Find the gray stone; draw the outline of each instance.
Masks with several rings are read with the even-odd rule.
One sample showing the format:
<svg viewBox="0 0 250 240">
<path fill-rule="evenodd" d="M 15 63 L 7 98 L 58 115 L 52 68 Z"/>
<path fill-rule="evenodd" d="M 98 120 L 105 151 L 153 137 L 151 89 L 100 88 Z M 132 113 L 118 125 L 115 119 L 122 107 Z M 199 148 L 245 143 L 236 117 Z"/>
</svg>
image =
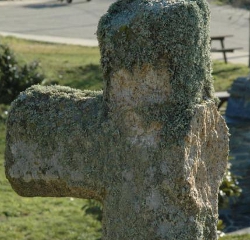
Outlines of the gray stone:
<svg viewBox="0 0 250 240">
<path fill-rule="evenodd" d="M 134 239 L 138 240 L 153 239 L 217 239 L 216 229 L 218 198 L 218 189 L 227 165 L 228 145 L 228 130 L 216 107 L 213 92 L 210 68 L 209 35 L 209 12 L 205 1 L 136 1 L 127 0 L 114 3 L 100 21 L 98 29 L 98 38 L 100 45 L 102 66 L 104 74 L 104 92 L 79 91 L 64 87 L 45 87 L 35 86 L 22 93 L 12 104 L 7 127 L 6 166 L 6 175 L 15 191 L 24 196 L 68 196 L 97 199 L 103 203 L 103 239 Z"/>
<path fill-rule="evenodd" d="M 231 123 L 233 123 L 243 121 L 250 121 L 250 80 L 249 76 L 247 77 L 240 77 L 235 80 L 232 85 L 230 91 L 230 98 L 229 98 L 227 107 L 226 112 L 227 121 Z"/>
</svg>

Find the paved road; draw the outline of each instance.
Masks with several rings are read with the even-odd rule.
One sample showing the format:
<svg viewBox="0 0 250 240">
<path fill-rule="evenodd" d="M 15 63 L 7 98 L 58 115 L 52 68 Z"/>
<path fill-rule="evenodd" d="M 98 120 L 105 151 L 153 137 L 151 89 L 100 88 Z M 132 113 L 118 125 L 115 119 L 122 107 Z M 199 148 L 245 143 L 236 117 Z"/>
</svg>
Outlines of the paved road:
<svg viewBox="0 0 250 240">
<path fill-rule="evenodd" d="M 56 0 L 27 0 L 5 1 L 0 1 L 0 33 L 3 35 L 16 33 L 17 36 L 43 40 L 80 44 L 93 46 L 97 45 L 96 37 L 95 33 L 99 19 L 105 13 L 109 6 L 114 0 L 93 0 L 89 2 L 85 0 L 73 0 L 73 4 L 62 3 Z M 211 5 L 211 11 L 212 15 L 211 22 L 211 35 L 225 35 L 232 34 L 235 36 L 227 39 L 225 43 L 227 47 L 241 47 L 244 49 L 228 55 L 231 61 L 248 63 L 248 44 L 249 40 L 248 33 L 248 22 L 249 12 L 229 7 L 220 7 Z M 213 58 L 222 58 L 222 54 L 213 54 Z"/>
<path fill-rule="evenodd" d="M 249 39 L 249 11 L 235 8 L 228 6 L 219 7 L 214 5 L 210 5 L 211 13 L 211 35 L 234 35 L 233 37 L 227 38 L 225 43 L 226 47 L 242 47 L 242 49 L 231 54 L 227 54 L 229 57 L 229 61 L 243 63 L 248 65 Z M 215 58 L 219 57 L 222 60 L 221 54 L 212 54 Z"/>
<path fill-rule="evenodd" d="M 100 18 L 107 10 L 109 6 L 115 0 L 95 0 L 88 2 L 85 0 L 73 0 L 73 4 L 68 4 L 65 2 L 60 2 L 56 0 L 38 0 L 32 1 L 22 0 L 24 1 L 4 2 L 0 2 L 0 32 L 9 33 L 15 33 L 24 35 L 41 36 L 58 37 L 78 39 L 95 40 L 96 42 L 96 36 L 95 34 L 98 22 Z"/>
</svg>

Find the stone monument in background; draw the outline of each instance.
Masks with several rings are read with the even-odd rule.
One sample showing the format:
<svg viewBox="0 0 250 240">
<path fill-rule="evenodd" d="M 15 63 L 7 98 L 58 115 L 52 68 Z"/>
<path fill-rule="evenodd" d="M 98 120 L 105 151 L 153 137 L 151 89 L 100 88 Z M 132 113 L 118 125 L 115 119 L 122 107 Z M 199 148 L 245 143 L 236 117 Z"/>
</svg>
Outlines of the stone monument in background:
<svg viewBox="0 0 250 240">
<path fill-rule="evenodd" d="M 238 77 L 233 83 L 230 90 L 229 89 L 230 95 L 230 97 L 228 101 L 226 112 L 226 116 L 229 122 L 237 123 L 238 122 L 242 123 L 245 122 L 245 123 L 250 121 L 250 75 L 246 77 Z"/>
<path fill-rule="evenodd" d="M 6 175 L 15 191 L 22 196 L 67 196 L 96 199 L 103 203 L 103 239 L 111 240 L 180 239 L 190 240 L 199 239 L 217 239 L 216 229 L 217 219 L 217 192 L 227 164 L 228 146 L 228 130 L 215 105 L 210 69 L 209 28 L 209 11 L 206 1 L 125 0 L 115 2 L 100 20 L 97 33 L 101 52 L 101 61 L 104 77 L 104 92 L 79 91 L 64 87 L 48 87 L 34 86 L 22 93 L 12 104 L 7 127 L 6 166 Z"/>
</svg>

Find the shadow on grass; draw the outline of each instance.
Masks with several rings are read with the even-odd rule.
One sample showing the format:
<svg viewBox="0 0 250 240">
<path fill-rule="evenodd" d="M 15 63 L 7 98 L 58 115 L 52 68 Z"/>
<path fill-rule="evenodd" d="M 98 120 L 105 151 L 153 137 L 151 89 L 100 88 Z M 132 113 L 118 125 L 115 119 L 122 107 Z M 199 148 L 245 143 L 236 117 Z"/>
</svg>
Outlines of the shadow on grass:
<svg viewBox="0 0 250 240">
<path fill-rule="evenodd" d="M 103 87 L 103 78 L 101 69 L 100 65 L 96 64 L 89 64 L 89 65 L 72 68 L 65 71 L 63 75 L 64 75 L 63 80 L 63 84 L 71 87 L 84 90 L 84 89 L 95 90 L 101 90 Z"/>
<path fill-rule="evenodd" d="M 228 73 L 237 71 L 241 69 L 241 67 L 229 67 L 231 68 L 227 68 L 215 70 L 214 69 L 213 74 L 217 74 Z"/>
<path fill-rule="evenodd" d="M 51 8 L 55 8 L 64 7 L 68 5 L 67 3 L 63 3 L 60 2 L 56 3 L 43 3 L 29 4 L 22 6 L 25 8 L 38 9 Z"/>
</svg>

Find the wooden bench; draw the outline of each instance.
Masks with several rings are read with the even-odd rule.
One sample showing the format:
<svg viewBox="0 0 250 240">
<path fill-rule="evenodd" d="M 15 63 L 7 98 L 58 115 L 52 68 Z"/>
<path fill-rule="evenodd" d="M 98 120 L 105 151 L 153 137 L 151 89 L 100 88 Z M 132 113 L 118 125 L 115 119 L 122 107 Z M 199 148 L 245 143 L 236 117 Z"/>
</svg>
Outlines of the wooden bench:
<svg viewBox="0 0 250 240">
<path fill-rule="evenodd" d="M 229 52 L 234 52 L 234 50 L 238 50 L 243 48 L 239 47 L 237 48 L 233 48 L 219 49 L 213 48 L 212 47 L 211 52 L 222 52 L 223 54 L 225 64 L 226 62 L 227 64 L 227 58 L 226 53 Z"/>
<path fill-rule="evenodd" d="M 230 93 L 229 93 L 226 91 L 223 91 L 219 92 L 215 92 L 215 97 L 219 98 L 220 102 L 218 106 L 218 108 L 219 110 L 221 106 L 227 101 L 228 101 L 229 97 L 230 97 Z"/>
<path fill-rule="evenodd" d="M 225 38 L 229 37 L 233 37 L 233 35 L 225 35 L 221 36 L 212 36 L 211 39 L 211 44 L 213 40 L 214 41 L 220 41 L 221 45 L 221 49 L 212 48 L 211 51 L 212 52 L 219 52 L 223 53 L 224 62 L 227 63 L 227 58 L 226 53 L 229 52 L 234 52 L 236 50 L 242 49 L 241 47 L 227 48 L 225 48 L 224 42 Z"/>
</svg>

